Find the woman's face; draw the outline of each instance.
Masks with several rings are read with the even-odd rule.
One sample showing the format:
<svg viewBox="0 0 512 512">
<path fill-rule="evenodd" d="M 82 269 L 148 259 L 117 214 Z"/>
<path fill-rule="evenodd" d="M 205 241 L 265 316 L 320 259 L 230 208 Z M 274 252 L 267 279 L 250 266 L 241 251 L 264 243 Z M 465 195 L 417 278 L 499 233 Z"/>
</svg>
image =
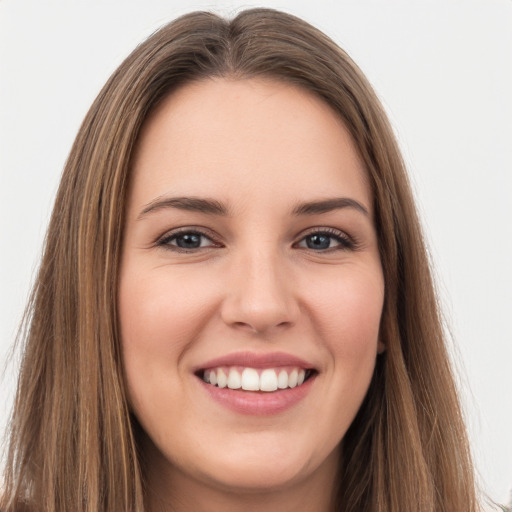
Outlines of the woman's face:
<svg viewBox="0 0 512 512">
<path fill-rule="evenodd" d="M 338 448 L 368 389 L 379 349 L 379 325 L 383 303 L 384 285 L 373 218 L 372 198 L 365 170 L 346 128 L 328 105 L 302 89 L 275 81 L 216 79 L 187 85 L 166 98 L 146 122 L 136 150 L 127 213 L 120 279 L 119 308 L 123 357 L 130 406 L 147 435 L 145 449 L 152 477 L 184 488 L 192 482 L 227 491 L 289 488 L 309 482 L 332 482 L 339 458 Z"/>
</svg>

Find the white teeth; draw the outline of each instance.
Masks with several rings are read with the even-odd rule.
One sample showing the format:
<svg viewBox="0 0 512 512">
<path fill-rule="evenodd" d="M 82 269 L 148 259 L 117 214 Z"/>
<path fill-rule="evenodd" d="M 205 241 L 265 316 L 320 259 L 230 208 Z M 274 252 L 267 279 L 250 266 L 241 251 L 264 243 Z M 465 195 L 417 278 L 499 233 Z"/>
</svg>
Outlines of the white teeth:
<svg viewBox="0 0 512 512">
<path fill-rule="evenodd" d="M 245 368 L 242 373 L 241 381 L 241 385 L 242 389 L 252 391 L 259 391 L 259 377 L 258 373 L 255 369 L 249 368 Z"/>
<path fill-rule="evenodd" d="M 219 388 L 225 388 L 227 385 L 227 377 L 224 371 L 221 368 L 217 370 L 217 384 Z"/>
<path fill-rule="evenodd" d="M 295 368 L 290 374 L 288 378 L 288 386 L 292 388 L 296 387 L 298 382 L 298 372 Z"/>
<path fill-rule="evenodd" d="M 268 392 L 275 391 L 278 387 L 278 380 L 275 371 L 270 369 L 265 369 L 261 374 L 259 387 L 261 391 Z"/>
<path fill-rule="evenodd" d="M 288 386 L 288 375 L 286 371 L 285 370 L 281 370 L 278 377 L 278 388 L 281 389 L 286 389 Z"/>
<path fill-rule="evenodd" d="M 229 388 L 234 390 L 241 389 L 248 391 L 255 391 L 272 392 L 278 389 L 282 390 L 302 385 L 306 377 L 306 370 L 299 368 L 284 368 L 279 370 L 270 368 L 269 369 L 257 370 L 253 368 L 244 368 L 242 372 L 240 367 L 219 367 L 215 369 L 208 369 L 204 371 L 203 378 L 205 382 L 220 388 Z"/>
<path fill-rule="evenodd" d="M 227 387 L 231 389 L 237 389 L 241 388 L 241 377 L 238 371 L 234 368 L 233 368 L 229 371 L 229 375 L 227 381 Z"/>
</svg>

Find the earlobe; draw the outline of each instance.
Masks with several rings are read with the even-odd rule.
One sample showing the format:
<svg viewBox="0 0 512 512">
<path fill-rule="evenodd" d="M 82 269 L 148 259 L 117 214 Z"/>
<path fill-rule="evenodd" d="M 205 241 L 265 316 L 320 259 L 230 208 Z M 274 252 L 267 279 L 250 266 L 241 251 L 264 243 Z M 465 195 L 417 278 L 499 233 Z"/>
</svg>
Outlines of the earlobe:
<svg viewBox="0 0 512 512">
<path fill-rule="evenodd" d="M 379 354 L 379 355 L 385 352 L 386 348 L 386 346 L 379 338 L 377 348 L 377 354 Z"/>
</svg>

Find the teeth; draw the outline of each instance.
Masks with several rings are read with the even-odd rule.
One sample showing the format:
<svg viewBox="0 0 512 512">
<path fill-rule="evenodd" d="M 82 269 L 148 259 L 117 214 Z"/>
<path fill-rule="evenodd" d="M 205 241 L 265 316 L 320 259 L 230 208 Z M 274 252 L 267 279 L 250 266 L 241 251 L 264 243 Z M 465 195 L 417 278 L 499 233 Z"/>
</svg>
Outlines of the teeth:
<svg viewBox="0 0 512 512">
<path fill-rule="evenodd" d="M 278 387 L 278 381 L 277 376 L 275 370 L 267 369 L 262 372 L 260 379 L 260 390 L 267 392 L 275 391 Z"/>
<path fill-rule="evenodd" d="M 271 392 L 281 389 L 293 388 L 302 385 L 306 378 L 306 370 L 299 368 L 291 368 L 277 370 L 271 368 L 269 369 L 257 370 L 253 368 L 228 367 L 218 367 L 220 368 L 204 370 L 203 379 L 206 383 L 223 388 L 227 387 L 234 390 L 241 389 L 248 391 L 254 391 Z"/>
<path fill-rule="evenodd" d="M 258 374 L 256 370 L 251 368 L 245 368 L 242 373 L 241 382 L 241 386 L 243 390 L 258 391 L 259 389 L 259 378 Z"/>
<path fill-rule="evenodd" d="M 225 388 L 227 385 L 227 377 L 225 373 L 222 369 L 218 369 L 217 372 L 217 384 L 219 388 Z M 211 384 L 211 379 L 210 382 Z"/>
<path fill-rule="evenodd" d="M 298 372 L 295 368 L 290 374 L 288 378 L 288 386 L 292 388 L 297 386 L 298 380 Z M 211 376 L 210 378 L 210 383 L 211 381 Z"/>
<path fill-rule="evenodd" d="M 278 388 L 281 389 L 286 389 L 288 386 L 288 375 L 286 371 L 285 370 L 281 370 L 278 377 Z"/>
<path fill-rule="evenodd" d="M 236 369 L 232 368 L 229 372 L 229 375 L 227 381 L 227 387 L 231 389 L 237 389 L 241 388 L 241 377 L 239 373 Z M 210 375 L 210 384 L 211 382 L 211 374 Z M 211 373 L 214 373 L 213 370 Z"/>
</svg>

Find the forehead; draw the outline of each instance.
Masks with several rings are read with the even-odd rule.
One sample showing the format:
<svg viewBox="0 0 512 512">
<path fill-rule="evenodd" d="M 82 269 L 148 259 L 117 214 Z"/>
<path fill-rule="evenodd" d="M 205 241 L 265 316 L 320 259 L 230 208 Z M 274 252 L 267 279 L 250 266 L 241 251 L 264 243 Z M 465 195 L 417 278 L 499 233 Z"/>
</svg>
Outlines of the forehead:
<svg viewBox="0 0 512 512">
<path fill-rule="evenodd" d="M 163 194 L 184 195 L 208 195 L 233 203 L 250 197 L 269 200 L 276 198 L 283 202 L 312 197 L 319 199 L 335 194 L 355 196 L 371 210 L 371 201 L 366 172 L 353 141 L 341 119 L 328 104 L 308 91 L 290 84 L 262 79 L 229 80 L 225 79 L 210 79 L 185 85 L 171 94 L 161 102 L 143 126 L 133 161 L 132 195 L 138 204 Z"/>
</svg>

